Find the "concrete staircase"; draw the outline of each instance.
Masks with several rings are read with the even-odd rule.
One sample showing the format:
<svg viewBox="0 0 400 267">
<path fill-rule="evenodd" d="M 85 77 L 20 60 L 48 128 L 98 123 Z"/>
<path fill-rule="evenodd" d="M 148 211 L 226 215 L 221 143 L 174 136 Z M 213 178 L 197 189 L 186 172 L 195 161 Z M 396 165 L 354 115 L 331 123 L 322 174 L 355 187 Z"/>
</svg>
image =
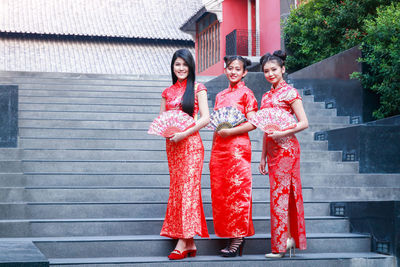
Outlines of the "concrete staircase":
<svg viewBox="0 0 400 267">
<path fill-rule="evenodd" d="M 323 103 L 315 103 L 312 96 L 304 96 L 304 105 L 310 121 L 310 128 L 297 135 L 301 143 L 302 153 L 302 177 L 308 247 L 307 251 L 299 251 L 294 258 L 287 257 L 277 260 L 265 259 L 264 254 L 270 250 L 269 184 L 267 176 L 258 175 L 257 167 L 261 152 L 261 132 L 257 130 L 251 133 L 253 149 L 253 216 L 256 232 L 255 236 L 248 238 L 244 251 L 245 256 L 231 259 L 221 258 L 215 254 L 226 243 L 213 234 L 208 164 L 212 137 L 212 132 L 205 130 L 201 132 L 206 151 L 204 171 L 202 176 L 204 206 L 211 238 L 197 240 L 198 257 L 178 262 L 170 262 L 166 257 L 173 248 L 175 242 L 159 236 L 168 198 L 169 180 L 164 140 L 146 134 L 148 126 L 158 112 L 161 91 L 170 84 L 170 77 L 0 72 L 1 84 L 19 84 L 19 149 L 0 149 L 0 241 L 32 241 L 49 259 L 52 266 L 70 265 L 133 266 L 160 266 L 173 264 L 177 266 L 311 266 L 395 266 L 395 258 L 370 252 L 371 237 L 367 235 L 350 233 L 348 219 L 330 216 L 330 202 L 350 200 L 388 200 L 399 199 L 400 193 L 399 174 L 358 174 L 358 162 L 342 162 L 341 152 L 328 151 L 326 141 L 314 141 L 314 132 L 329 129 L 349 126 L 349 117 L 336 117 L 336 110 L 326 110 Z"/>
</svg>

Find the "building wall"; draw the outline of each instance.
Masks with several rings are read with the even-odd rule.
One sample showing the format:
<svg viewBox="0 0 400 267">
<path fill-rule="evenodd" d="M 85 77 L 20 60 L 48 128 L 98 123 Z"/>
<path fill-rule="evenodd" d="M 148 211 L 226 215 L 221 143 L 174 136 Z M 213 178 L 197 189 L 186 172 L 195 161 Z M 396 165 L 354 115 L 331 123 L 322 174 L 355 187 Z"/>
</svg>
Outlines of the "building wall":
<svg viewBox="0 0 400 267">
<path fill-rule="evenodd" d="M 47 39 L 9 38 L 0 38 L 0 71 L 24 71 L 47 72 L 101 73 L 108 74 L 139 74 L 170 75 L 170 63 L 173 53 L 178 49 L 186 47 L 182 45 L 148 43 L 118 42 L 65 40 Z M 187 46 L 190 51 L 194 53 L 193 46 Z"/>
<path fill-rule="evenodd" d="M 221 61 L 202 72 L 198 75 L 218 75 L 223 73 L 223 58 L 225 55 L 226 35 L 233 31 L 235 29 L 248 29 L 248 14 L 247 10 L 248 6 L 248 0 L 226 0 L 222 3 L 223 21 L 220 26 L 220 33 Z M 281 0 L 260 0 L 259 14 L 260 18 L 260 55 L 280 49 L 281 49 Z M 283 12 L 287 12 L 286 8 Z"/>
<path fill-rule="evenodd" d="M 224 63 L 223 59 L 225 55 L 226 35 L 233 31 L 235 29 L 247 29 L 248 20 L 247 15 L 247 8 L 248 0 L 226 0 L 222 3 L 223 17 L 223 21 L 220 25 L 220 61 L 198 75 L 218 75 L 222 73 L 224 68 Z"/>
<path fill-rule="evenodd" d="M 265 1 L 259 0 L 260 6 L 260 56 L 268 52 L 272 52 L 276 50 L 281 48 L 281 20 L 280 22 L 281 17 L 280 0 L 271 0 Z"/>
</svg>

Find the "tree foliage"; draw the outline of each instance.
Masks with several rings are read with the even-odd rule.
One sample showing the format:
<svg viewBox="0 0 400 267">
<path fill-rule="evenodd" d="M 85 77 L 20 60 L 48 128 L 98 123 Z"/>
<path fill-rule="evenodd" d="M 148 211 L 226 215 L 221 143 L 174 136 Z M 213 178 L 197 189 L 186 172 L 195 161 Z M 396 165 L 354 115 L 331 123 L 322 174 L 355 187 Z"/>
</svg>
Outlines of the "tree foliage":
<svg viewBox="0 0 400 267">
<path fill-rule="evenodd" d="M 362 41 L 366 34 L 364 27 L 366 20 L 373 19 L 376 15 L 376 11 L 377 7 L 390 5 L 391 0 L 365 0 L 361 1 L 353 0 L 311 0 L 306 3 L 301 5 L 296 9 L 292 10 L 284 26 L 284 33 L 285 45 L 288 52 L 288 56 L 286 64 L 289 71 L 295 71 L 300 69 L 350 48 L 358 44 Z"/>
<path fill-rule="evenodd" d="M 374 111 L 373 116 L 377 119 L 400 114 L 400 0 L 310 0 L 291 12 L 284 26 L 284 34 L 285 44 L 288 55 L 286 65 L 288 70 L 292 72 L 300 69 L 360 44 L 363 56 L 360 60 L 363 64 L 363 73 L 353 73 L 352 78 L 358 78 L 365 88 L 373 90 L 380 96 L 380 106 L 378 110 Z"/>
<path fill-rule="evenodd" d="M 352 77 L 360 79 L 364 88 L 369 88 L 375 92 L 380 96 L 380 106 L 378 110 L 374 111 L 373 116 L 378 119 L 386 117 L 400 114 L 400 3 L 392 3 L 390 6 L 379 8 L 375 19 L 369 19 L 365 21 L 365 30 L 366 34 L 361 45 L 361 49 L 363 53 L 363 58 L 359 60 L 364 63 L 365 67 L 362 73 L 353 73 Z"/>
</svg>

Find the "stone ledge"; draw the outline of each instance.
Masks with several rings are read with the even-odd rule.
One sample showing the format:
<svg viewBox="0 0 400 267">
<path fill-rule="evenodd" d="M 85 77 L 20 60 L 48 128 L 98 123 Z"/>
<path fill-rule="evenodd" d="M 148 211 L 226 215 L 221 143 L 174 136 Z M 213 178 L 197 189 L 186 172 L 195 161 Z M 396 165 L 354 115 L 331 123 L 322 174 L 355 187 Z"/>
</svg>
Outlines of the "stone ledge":
<svg viewBox="0 0 400 267">
<path fill-rule="evenodd" d="M 49 261 L 32 242 L 28 241 L 2 241 L 0 244 L 0 266 L 15 266 L 22 267 L 26 266 L 33 267 L 45 267 L 49 266 Z"/>
</svg>

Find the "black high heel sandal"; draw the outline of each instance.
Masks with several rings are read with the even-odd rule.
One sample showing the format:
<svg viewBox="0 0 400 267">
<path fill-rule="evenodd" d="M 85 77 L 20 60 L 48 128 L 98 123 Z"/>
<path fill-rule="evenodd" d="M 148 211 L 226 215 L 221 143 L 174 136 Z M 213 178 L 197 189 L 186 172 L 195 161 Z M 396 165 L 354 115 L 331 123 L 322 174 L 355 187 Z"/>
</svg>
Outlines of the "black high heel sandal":
<svg viewBox="0 0 400 267">
<path fill-rule="evenodd" d="M 236 257 L 237 255 L 242 256 L 243 252 L 243 248 L 245 243 L 245 239 L 243 238 L 233 238 L 230 240 L 230 244 L 224 249 L 220 251 L 222 257 Z"/>
</svg>

